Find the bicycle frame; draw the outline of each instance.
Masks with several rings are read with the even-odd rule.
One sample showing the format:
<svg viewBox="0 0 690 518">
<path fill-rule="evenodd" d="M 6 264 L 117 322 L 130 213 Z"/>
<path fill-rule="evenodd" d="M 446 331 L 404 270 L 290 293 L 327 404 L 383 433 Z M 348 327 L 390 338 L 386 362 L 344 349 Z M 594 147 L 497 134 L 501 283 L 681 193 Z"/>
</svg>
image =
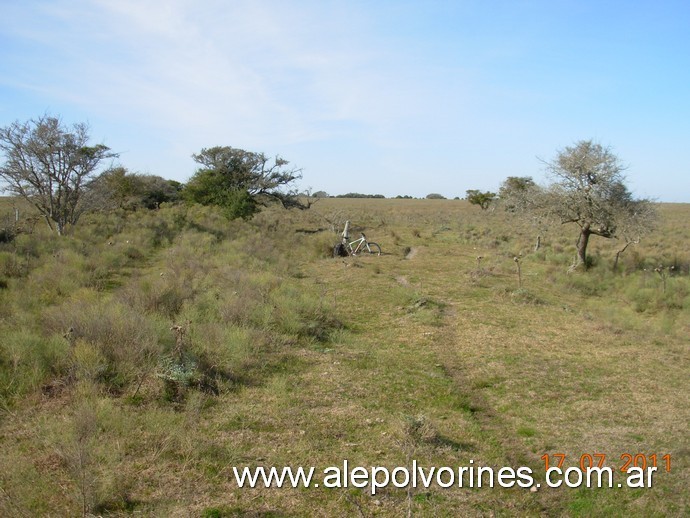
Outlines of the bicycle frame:
<svg viewBox="0 0 690 518">
<path fill-rule="evenodd" d="M 354 241 L 348 243 L 348 247 L 351 255 L 355 255 L 366 248 L 368 248 L 366 238 L 362 233 L 360 238 Z"/>
</svg>

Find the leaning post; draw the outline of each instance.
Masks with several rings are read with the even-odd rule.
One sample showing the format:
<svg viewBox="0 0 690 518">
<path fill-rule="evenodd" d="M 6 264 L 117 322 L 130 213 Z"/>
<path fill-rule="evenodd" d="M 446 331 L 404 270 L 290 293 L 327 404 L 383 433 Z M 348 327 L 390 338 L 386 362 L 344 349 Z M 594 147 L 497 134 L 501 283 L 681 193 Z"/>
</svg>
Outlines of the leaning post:
<svg viewBox="0 0 690 518">
<path fill-rule="evenodd" d="M 348 243 L 349 239 L 349 230 L 350 222 L 348 219 L 345 223 L 345 225 L 344 230 L 342 234 L 342 243 L 346 245 Z"/>
</svg>

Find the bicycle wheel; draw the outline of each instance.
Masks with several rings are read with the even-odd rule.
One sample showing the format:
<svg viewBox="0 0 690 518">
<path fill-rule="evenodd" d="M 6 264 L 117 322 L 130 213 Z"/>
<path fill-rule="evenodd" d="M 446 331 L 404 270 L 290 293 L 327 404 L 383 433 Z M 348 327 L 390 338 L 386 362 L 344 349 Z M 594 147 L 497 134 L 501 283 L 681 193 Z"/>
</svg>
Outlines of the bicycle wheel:
<svg viewBox="0 0 690 518">
<path fill-rule="evenodd" d="M 369 242 L 367 247 L 369 248 L 365 247 L 360 251 L 363 253 L 371 253 L 369 254 L 380 256 L 381 254 L 381 248 L 377 243 L 373 242 Z"/>
</svg>

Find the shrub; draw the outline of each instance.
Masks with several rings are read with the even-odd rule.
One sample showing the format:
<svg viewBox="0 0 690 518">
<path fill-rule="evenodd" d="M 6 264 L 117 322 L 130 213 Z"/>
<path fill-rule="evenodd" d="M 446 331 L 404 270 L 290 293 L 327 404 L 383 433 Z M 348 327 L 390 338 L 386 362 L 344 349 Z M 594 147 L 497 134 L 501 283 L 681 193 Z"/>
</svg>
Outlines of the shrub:
<svg viewBox="0 0 690 518">
<path fill-rule="evenodd" d="M 118 292 L 117 298 L 125 304 L 142 312 L 152 314 L 158 314 L 170 320 L 174 319 L 183 307 L 184 302 L 192 297 L 194 292 L 190 284 L 181 279 L 168 275 L 163 276 L 152 274 L 130 283 Z"/>
<path fill-rule="evenodd" d="M 26 268 L 23 266 L 19 256 L 15 253 L 0 251 L 0 275 L 8 278 L 17 277 L 21 277 L 23 273 L 25 273 Z"/>
<path fill-rule="evenodd" d="M 68 250 L 64 250 L 33 270 L 24 283 L 24 289 L 20 295 L 26 308 L 39 308 L 60 303 L 79 288 L 88 284 L 88 278 L 83 269 L 84 258 L 80 255 Z"/>
<path fill-rule="evenodd" d="M 577 291 L 586 296 L 601 296 L 611 288 L 612 276 L 604 274 L 600 272 L 591 271 L 586 274 L 573 273 L 566 278 L 566 286 L 570 289 Z"/>
<path fill-rule="evenodd" d="M 23 329 L 21 330 L 2 330 L 3 339 L 0 345 L 0 401 L 11 402 L 17 397 L 36 389 L 52 377 L 57 377 L 66 373 L 69 367 L 68 343 L 58 335 L 45 337 L 30 331 Z"/>
<path fill-rule="evenodd" d="M 480 206 L 482 210 L 487 210 L 496 197 L 495 193 L 488 191 L 484 192 L 477 190 L 466 190 L 466 198 L 471 204 Z"/>
<path fill-rule="evenodd" d="M 149 319 L 135 308 L 110 300 L 104 300 L 93 297 L 83 297 L 46 310 L 43 316 L 44 329 L 55 334 L 64 334 L 73 345 L 79 343 L 90 369 L 96 364 L 105 366 L 98 368 L 98 379 L 112 389 L 118 390 L 140 376 L 156 362 L 162 350 L 158 338 L 160 324 Z"/>
</svg>

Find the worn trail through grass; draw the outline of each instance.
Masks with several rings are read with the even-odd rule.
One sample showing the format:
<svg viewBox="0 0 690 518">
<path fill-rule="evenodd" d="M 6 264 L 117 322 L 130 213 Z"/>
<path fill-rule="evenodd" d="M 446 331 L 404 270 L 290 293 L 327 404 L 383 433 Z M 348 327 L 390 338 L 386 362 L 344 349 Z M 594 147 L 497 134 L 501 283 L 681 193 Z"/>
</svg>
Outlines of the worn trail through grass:
<svg viewBox="0 0 690 518">
<path fill-rule="evenodd" d="M 419 246 L 414 256 L 340 260 L 318 265 L 320 280 L 337 301 L 338 312 L 355 325 L 353 336 L 335 352 L 338 374 L 327 378 L 342 387 L 353 418 L 369 423 L 377 414 L 393 436 L 406 414 L 423 414 L 435 425 L 441 440 L 418 446 L 414 453 L 419 461 L 438 466 L 468 466 L 470 461 L 487 466 L 530 466 L 538 483 L 544 472 L 542 454 L 559 452 L 568 455 L 568 465 L 578 465 L 582 454 L 606 453 L 608 466 L 619 469 L 621 454 L 642 452 L 662 454 L 683 439 L 683 423 L 689 421 L 687 394 L 676 394 L 688 366 L 687 351 L 672 338 L 660 346 L 653 332 L 644 333 L 612 327 L 602 318 L 589 312 L 572 310 L 581 302 L 576 297 L 566 301 L 542 286 L 517 291 L 511 271 L 478 272 L 473 257 L 463 253 L 462 245 Z M 631 490 L 541 489 L 535 493 L 525 489 L 435 489 L 414 501 L 420 510 L 451 515 L 455 512 L 471 514 L 512 507 L 517 514 L 543 512 L 576 514 L 617 509 L 621 504 L 653 509 L 658 503 L 655 494 Z M 396 440 L 375 440 L 368 437 L 357 440 L 359 458 L 366 464 L 404 461 L 405 456 Z M 683 498 L 687 449 L 677 453 L 680 466 L 673 477 L 662 473 L 658 491 Z M 404 495 L 386 492 L 391 510 L 404 508 Z M 669 370 L 669 383 L 662 385 L 657 371 L 660 364 Z M 672 513 L 683 508 L 671 503 L 667 509 Z M 341 454 L 352 456 L 346 447 Z"/>
<path fill-rule="evenodd" d="M 336 369 L 329 368 L 328 382 L 344 392 L 344 401 L 334 402 L 331 411 L 340 413 L 345 400 L 350 418 L 361 423 L 352 431 L 359 436 L 341 451 L 346 458 L 364 465 L 384 464 L 393 467 L 407 464 L 411 453 L 422 466 L 471 466 L 470 462 L 491 466 L 530 465 L 537 469 L 538 457 L 521 444 L 477 388 L 476 377 L 458 349 L 461 336 L 472 341 L 466 331 L 476 325 L 471 313 L 460 310 L 458 300 L 466 297 L 465 288 L 448 289 L 461 266 L 451 251 L 447 258 L 441 261 L 424 248 L 415 257 L 404 260 L 394 257 L 336 260 L 329 264 L 319 264 L 320 280 L 336 300 L 336 308 L 346 322 L 354 322 L 353 334 L 334 354 Z M 514 506 L 524 512 L 534 512 L 541 508 L 540 497 L 524 489 L 503 490 L 503 494 L 461 488 L 443 489 L 423 490 L 414 500 L 421 510 L 450 515 L 455 513 L 472 514 L 488 509 Z M 403 447 L 400 429 L 406 417 L 422 415 L 432 423 L 438 434 L 437 440 L 415 445 L 413 453 Z M 378 505 L 388 506 L 393 515 L 405 506 L 405 491 L 387 490 L 376 501 Z"/>
</svg>

